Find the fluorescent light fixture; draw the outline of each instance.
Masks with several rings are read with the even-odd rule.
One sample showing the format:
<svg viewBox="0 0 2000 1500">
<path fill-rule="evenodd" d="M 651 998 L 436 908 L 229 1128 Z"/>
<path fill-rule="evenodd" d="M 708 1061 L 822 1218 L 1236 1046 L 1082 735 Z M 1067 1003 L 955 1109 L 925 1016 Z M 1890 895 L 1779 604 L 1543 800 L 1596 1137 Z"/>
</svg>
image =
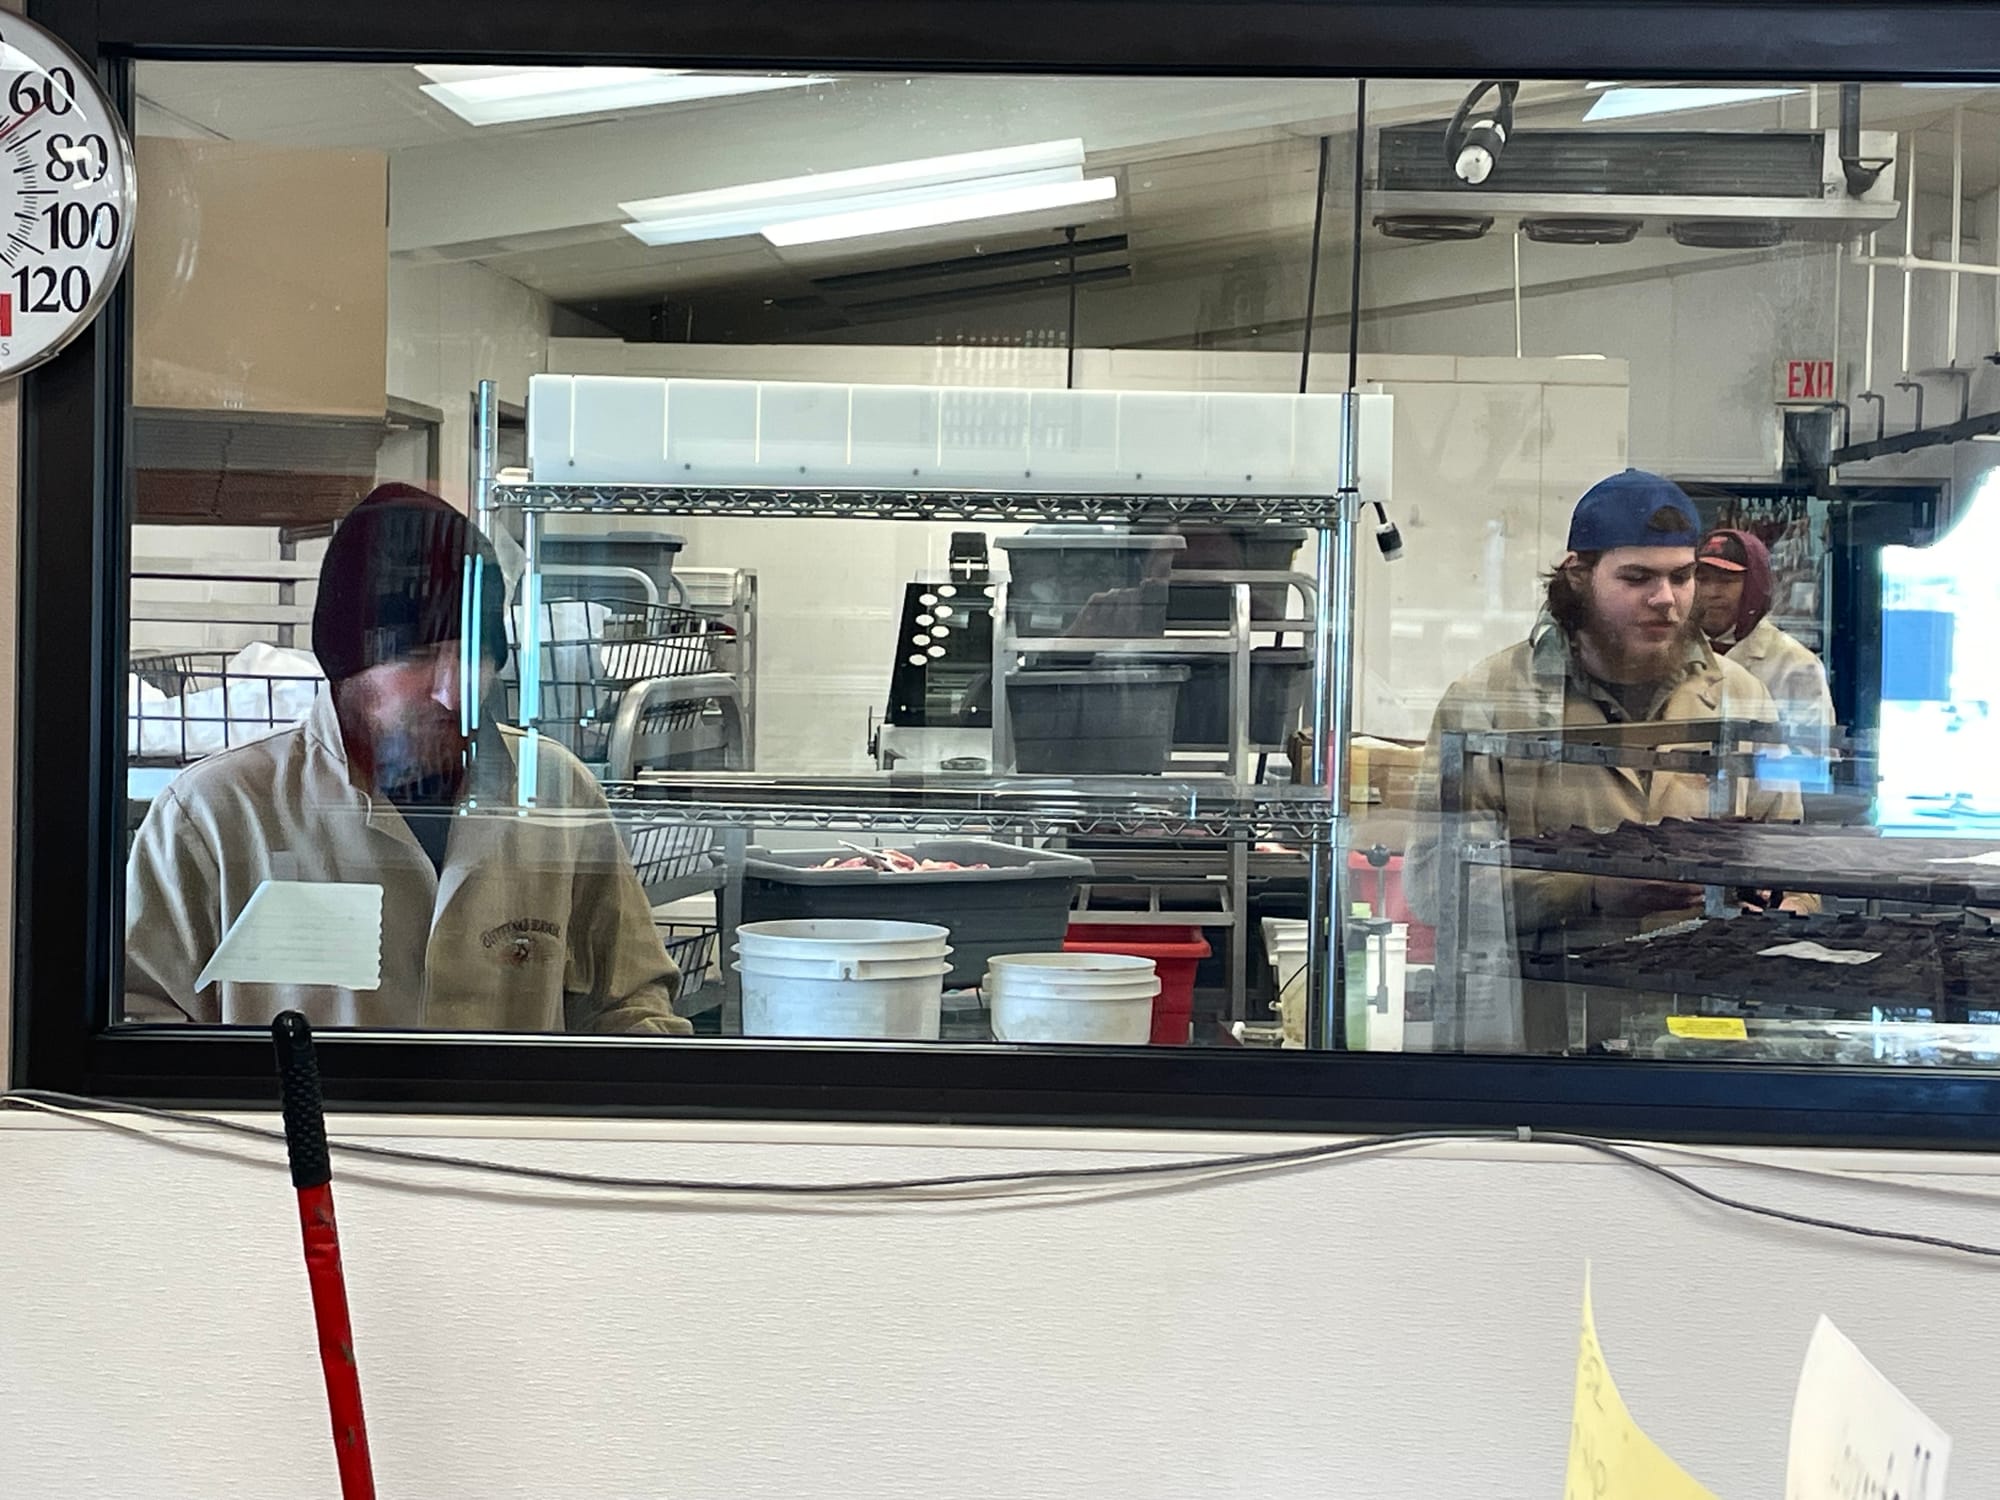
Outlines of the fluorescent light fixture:
<svg viewBox="0 0 2000 1500">
<path fill-rule="evenodd" d="M 833 212 L 848 213 L 895 209 L 967 196 L 975 192 L 1011 190 L 1017 188 L 1073 185 L 1082 179 L 1080 168 L 1060 168 L 1018 173 L 967 182 L 955 182 L 806 201 L 783 202 L 766 206 L 741 206 L 721 211 L 646 219 L 624 225 L 625 230 L 643 243 L 655 246 L 675 245 L 759 233 L 793 221 L 823 217 Z"/>
<path fill-rule="evenodd" d="M 1785 87 L 1610 87 L 1596 99 L 1583 117 L 1586 122 L 1613 120 L 1703 109 L 1801 95 L 1802 89 Z"/>
<path fill-rule="evenodd" d="M 1085 152 L 1079 138 L 825 172 L 623 203 L 618 208 L 633 220 L 654 221 L 745 207 L 761 208 L 799 202 L 822 204 L 851 195 L 893 188 L 911 188 L 972 181 L 1025 172 L 1071 169 L 1073 177 L 1080 176 Z"/>
<path fill-rule="evenodd" d="M 878 235 L 949 224 L 1010 216 L 1105 201 L 1115 198 L 1116 180 L 1110 176 L 1076 182 L 1024 186 L 990 191 L 981 189 L 901 206 L 835 213 L 771 225 L 762 232 L 771 244 L 783 248 Z"/>
<path fill-rule="evenodd" d="M 523 67 L 420 64 L 416 70 L 430 81 L 420 85 L 421 91 L 475 126 L 632 109 L 801 87 L 831 81 L 821 76 L 738 75 L 684 70 L 612 67 Z"/>
</svg>

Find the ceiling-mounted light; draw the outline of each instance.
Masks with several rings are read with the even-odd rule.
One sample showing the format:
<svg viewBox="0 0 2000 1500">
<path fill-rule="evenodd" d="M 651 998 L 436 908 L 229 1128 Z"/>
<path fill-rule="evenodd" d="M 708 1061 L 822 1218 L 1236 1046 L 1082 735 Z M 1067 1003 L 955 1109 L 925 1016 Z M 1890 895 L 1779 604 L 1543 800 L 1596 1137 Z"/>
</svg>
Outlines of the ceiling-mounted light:
<svg viewBox="0 0 2000 1500">
<path fill-rule="evenodd" d="M 420 85 L 421 91 L 476 127 L 481 126 L 684 103 L 799 87 L 832 81 L 817 75 L 754 75 L 696 72 L 688 70 L 614 67 L 519 67 L 464 65 L 419 65 L 416 70 L 430 81 Z"/>
<path fill-rule="evenodd" d="M 1072 185 L 1081 180 L 1080 168 L 1015 173 L 971 182 L 945 183 L 758 206 L 740 206 L 720 211 L 648 217 L 625 225 L 626 231 L 647 245 L 662 246 L 756 234 L 793 221 L 820 218 L 834 212 L 843 213 L 898 209 L 916 204 L 960 198 L 975 192 Z"/>
<path fill-rule="evenodd" d="M 765 239 L 778 247 L 792 247 L 1105 202 L 1116 196 L 1116 180 L 1108 176 L 1071 183 L 1040 184 L 999 189 L 980 188 L 899 205 L 833 213 L 771 225 L 762 230 Z"/>
<path fill-rule="evenodd" d="M 648 244 L 669 245 L 760 233 L 778 245 L 803 244 L 1101 201 L 1116 195 L 1112 178 L 1083 180 L 1084 145 L 1080 139 L 1068 139 L 817 173 L 620 203 L 621 210 L 633 218 L 626 231 Z"/>
<path fill-rule="evenodd" d="M 1583 118 L 1587 123 L 1713 108 L 1802 95 L 1804 90 L 1793 87 L 1618 86 L 1607 88 L 1593 103 Z"/>
<path fill-rule="evenodd" d="M 1032 171 L 1068 170 L 1080 177 L 1085 157 L 1082 139 L 1069 139 L 830 171 L 619 203 L 619 210 L 632 219 L 650 221 L 750 207 L 762 208 L 798 202 L 822 203 L 862 193 L 972 181 Z"/>
</svg>

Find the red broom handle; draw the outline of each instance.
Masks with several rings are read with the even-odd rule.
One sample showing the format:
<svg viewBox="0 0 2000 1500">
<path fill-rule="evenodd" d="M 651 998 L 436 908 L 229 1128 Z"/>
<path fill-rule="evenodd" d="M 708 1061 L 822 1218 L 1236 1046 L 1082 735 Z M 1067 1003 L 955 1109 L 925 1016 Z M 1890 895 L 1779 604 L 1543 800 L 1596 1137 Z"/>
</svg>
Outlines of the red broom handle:
<svg viewBox="0 0 2000 1500">
<path fill-rule="evenodd" d="M 375 1496 L 333 1204 L 330 1156 L 325 1130 L 322 1095 L 310 1027 L 302 1014 L 289 1010 L 276 1017 L 272 1029 L 277 1056 L 284 1124 L 292 1179 L 297 1192 L 305 1258 L 332 1427 L 342 1500 L 374 1500 Z"/>
</svg>

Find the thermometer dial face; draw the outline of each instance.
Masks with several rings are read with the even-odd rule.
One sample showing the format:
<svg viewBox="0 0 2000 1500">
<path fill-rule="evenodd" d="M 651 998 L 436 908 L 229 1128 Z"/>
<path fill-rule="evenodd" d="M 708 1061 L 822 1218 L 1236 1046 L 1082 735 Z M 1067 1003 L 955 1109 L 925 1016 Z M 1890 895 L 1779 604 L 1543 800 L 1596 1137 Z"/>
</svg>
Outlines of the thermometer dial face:
<svg viewBox="0 0 2000 1500">
<path fill-rule="evenodd" d="M 125 267 L 131 251 L 135 195 L 132 149 L 124 124 L 90 73 L 60 41 L 24 18 L 0 15 L 0 376 L 15 376 L 53 357 L 94 319 Z"/>
</svg>

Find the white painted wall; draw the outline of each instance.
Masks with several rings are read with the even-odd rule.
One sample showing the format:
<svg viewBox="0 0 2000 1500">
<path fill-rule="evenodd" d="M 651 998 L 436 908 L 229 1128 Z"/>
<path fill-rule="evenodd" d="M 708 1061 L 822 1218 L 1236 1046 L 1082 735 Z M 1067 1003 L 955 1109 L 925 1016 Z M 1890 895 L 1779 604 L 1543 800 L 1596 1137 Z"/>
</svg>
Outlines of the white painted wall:
<svg viewBox="0 0 2000 1500">
<path fill-rule="evenodd" d="M 443 411 L 439 492 L 462 508 L 468 504 L 471 393 L 481 379 L 495 379 L 501 400 L 525 404 L 529 376 L 544 371 L 553 309 L 546 298 L 513 280 L 471 263 L 419 263 L 394 255 L 390 265 L 388 335 L 388 393 L 437 407 Z"/>
<path fill-rule="evenodd" d="M 1608 1365 L 1639 1422 L 1721 1500 L 1779 1495 L 1792 1389 L 1815 1318 L 1826 1311 L 1955 1438 L 1950 1493 L 1977 1496 L 2000 1485 L 1991 1393 L 2000 1377 L 1989 1268 L 1726 1215 L 1629 1168 L 1513 1144 L 1404 1156 L 1066 1206 L 793 1212 L 542 1203 L 473 1179 L 431 1179 L 428 1192 L 340 1180 L 342 1239 L 380 1494 L 439 1500 L 625 1500 L 668 1496 L 1168 1500 L 1321 1495 L 1527 1500 L 1559 1494 L 1565 1457 L 1579 1296 L 1588 1262 Z M 0 1403 L 11 1439 L 0 1452 L 0 1492 L 45 1500 L 330 1500 L 336 1492 L 289 1183 L 284 1175 L 81 1127 L 29 1125 L 9 1116 L 0 1137 Z M 1132 1161 L 1136 1153 L 1243 1148 L 1250 1139 L 796 1126 L 552 1124 L 531 1141 L 506 1121 L 373 1122 L 399 1143 L 622 1173 L 809 1179 Z M 1707 1185 L 1805 1210 L 1991 1240 L 1992 1209 L 1728 1169 L 1695 1168 Z M 1900 1157 L 1901 1169 L 1991 1189 L 1989 1162 Z"/>
</svg>

